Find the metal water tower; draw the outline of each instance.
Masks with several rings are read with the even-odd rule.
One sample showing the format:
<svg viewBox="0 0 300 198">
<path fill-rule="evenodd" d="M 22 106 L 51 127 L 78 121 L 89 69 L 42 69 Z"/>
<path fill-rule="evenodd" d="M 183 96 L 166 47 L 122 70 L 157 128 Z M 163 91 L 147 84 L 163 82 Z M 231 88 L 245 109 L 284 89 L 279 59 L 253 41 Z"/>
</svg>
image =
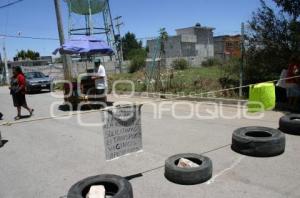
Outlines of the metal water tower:
<svg viewBox="0 0 300 198">
<path fill-rule="evenodd" d="M 114 60 L 119 62 L 119 69 L 121 69 L 121 62 L 120 53 L 118 49 L 119 44 L 120 40 L 116 36 L 112 17 L 110 7 L 109 0 L 65 0 L 68 6 L 69 16 L 69 20 L 68 31 L 69 37 L 76 35 L 105 35 L 108 43 L 110 47 L 114 50 L 115 53 Z"/>
</svg>

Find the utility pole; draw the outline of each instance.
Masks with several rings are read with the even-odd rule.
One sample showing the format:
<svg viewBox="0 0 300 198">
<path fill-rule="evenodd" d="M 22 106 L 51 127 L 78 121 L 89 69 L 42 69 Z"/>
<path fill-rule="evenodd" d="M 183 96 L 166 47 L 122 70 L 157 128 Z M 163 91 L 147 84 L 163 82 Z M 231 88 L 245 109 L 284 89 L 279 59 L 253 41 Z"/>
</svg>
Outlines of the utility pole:
<svg viewBox="0 0 300 198">
<path fill-rule="evenodd" d="M 62 20 L 60 6 L 60 0 L 54 0 L 56 15 L 58 31 L 59 35 L 60 45 L 62 46 L 64 44 L 65 40 L 64 36 Z M 65 80 L 71 80 L 71 74 L 70 69 L 71 63 L 72 65 L 71 59 L 69 55 L 60 55 L 62 56 L 64 72 L 64 76 Z"/>
<path fill-rule="evenodd" d="M 121 34 L 120 27 L 121 26 L 125 24 L 119 20 L 123 17 L 121 16 L 117 16 L 114 20 L 116 21 L 116 25 L 115 25 L 117 29 L 120 41 L 120 52 L 119 50 L 121 62 L 123 63 L 124 59 L 123 54 L 123 46 Z"/>
<path fill-rule="evenodd" d="M 245 37 L 244 39 L 245 31 L 245 26 L 243 22 L 241 25 L 241 55 L 240 72 L 240 84 L 239 93 L 240 99 L 243 95 L 242 90 L 243 90 L 242 85 L 243 87 L 243 82 L 244 64 L 245 50 L 244 43 Z"/>
<path fill-rule="evenodd" d="M 5 38 L 3 38 L 3 53 L 4 57 L 5 71 L 5 78 L 6 84 L 10 84 L 10 76 L 8 68 L 7 55 L 6 51 Z"/>
</svg>

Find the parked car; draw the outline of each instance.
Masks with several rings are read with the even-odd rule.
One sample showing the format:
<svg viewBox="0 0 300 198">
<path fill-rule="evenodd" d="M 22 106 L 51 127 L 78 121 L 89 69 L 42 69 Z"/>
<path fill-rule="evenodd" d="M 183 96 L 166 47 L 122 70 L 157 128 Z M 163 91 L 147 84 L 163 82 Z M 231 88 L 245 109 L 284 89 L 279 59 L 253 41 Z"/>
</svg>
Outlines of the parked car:
<svg viewBox="0 0 300 198">
<path fill-rule="evenodd" d="M 26 88 L 28 93 L 36 92 L 40 92 L 41 90 L 46 89 L 50 91 L 51 91 L 51 86 L 52 80 L 49 78 L 50 77 L 45 75 L 41 72 L 27 72 L 26 74 L 25 72 L 26 82 Z"/>
</svg>

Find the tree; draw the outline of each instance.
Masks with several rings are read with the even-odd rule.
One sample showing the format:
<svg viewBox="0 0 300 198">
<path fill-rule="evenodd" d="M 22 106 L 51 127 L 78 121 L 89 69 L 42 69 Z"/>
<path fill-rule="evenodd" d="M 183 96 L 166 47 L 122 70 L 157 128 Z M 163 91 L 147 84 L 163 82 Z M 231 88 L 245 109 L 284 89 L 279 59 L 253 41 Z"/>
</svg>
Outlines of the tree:
<svg viewBox="0 0 300 198">
<path fill-rule="evenodd" d="M 21 60 L 26 59 L 26 51 L 24 50 L 22 50 L 18 52 L 16 56 L 16 58 L 20 58 L 23 59 Z"/>
<path fill-rule="evenodd" d="M 160 61 L 157 68 L 155 82 L 155 91 L 160 91 L 162 85 L 161 82 L 161 66 L 165 66 L 166 64 L 166 51 L 165 47 L 169 37 L 167 32 L 165 28 L 161 28 L 159 31 L 160 50 Z"/>
<path fill-rule="evenodd" d="M 280 11 L 277 13 L 266 4 L 264 0 L 261 0 L 261 8 L 254 12 L 252 18 L 249 22 L 249 26 L 250 28 L 247 37 L 249 41 L 249 44 L 246 56 L 247 58 L 247 64 L 245 70 L 246 83 L 254 83 L 271 80 L 278 78 L 282 69 L 286 68 L 289 63 L 290 57 L 294 54 L 300 54 L 300 40 L 299 10 L 300 10 L 299 3 L 293 3 L 297 1 L 289 0 L 272 0 L 277 4 Z"/>
<path fill-rule="evenodd" d="M 30 50 L 24 51 L 26 50 L 23 50 L 19 51 L 15 57 L 16 58 L 22 58 L 20 59 L 25 60 L 27 58 L 31 60 L 37 60 L 40 56 L 41 55 L 37 52 Z"/>
<path fill-rule="evenodd" d="M 283 11 L 284 11 L 291 15 L 293 19 L 293 21 L 296 21 L 298 17 L 299 19 L 300 13 L 300 1 L 298 0 L 274 0 L 277 5 L 283 9 Z"/>
<path fill-rule="evenodd" d="M 142 49 L 142 42 L 138 42 L 138 39 L 137 41 L 136 37 L 134 33 L 127 32 L 129 33 L 126 33 L 124 37 L 122 39 L 123 48 L 123 52 L 124 60 L 128 60 L 130 59 L 129 55 L 131 50 Z"/>
<path fill-rule="evenodd" d="M 161 59 L 164 59 L 165 57 L 166 52 L 165 48 L 166 42 L 167 42 L 169 37 L 167 32 L 165 28 L 161 28 L 159 31 L 160 37 L 159 35 L 160 43 L 160 55 Z"/>
<path fill-rule="evenodd" d="M 37 52 L 31 51 L 32 50 L 27 50 L 27 58 L 28 58 L 32 60 L 37 60 L 40 56 L 41 55 Z"/>
</svg>

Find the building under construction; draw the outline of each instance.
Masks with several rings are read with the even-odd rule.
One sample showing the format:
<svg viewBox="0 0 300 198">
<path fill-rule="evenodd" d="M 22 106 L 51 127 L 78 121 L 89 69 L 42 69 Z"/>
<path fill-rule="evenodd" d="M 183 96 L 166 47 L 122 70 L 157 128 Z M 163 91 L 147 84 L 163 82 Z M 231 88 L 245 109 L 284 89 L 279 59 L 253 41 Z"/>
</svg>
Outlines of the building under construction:
<svg viewBox="0 0 300 198">
<path fill-rule="evenodd" d="M 229 59 L 234 57 L 239 58 L 241 57 L 241 35 L 236 35 L 232 36 L 228 35 L 224 35 L 222 36 L 218 36 L 214 37 L 214 50 L 215 58 L 217 58 L 219 60 L 224 61 L 229 60 Z"/>
<path fill-rule="evenodd" d="M 214 49 L 213 32 L 214 28 L 201 26 L 198 22 L 195 26 L 186 28 L 178 29 L 176 30 L 177 36 L 169 36 L 169 37 L 165 44 L 166 58 L 166 66 L 171 66 L 173 61 L 179 58 L 183 58 L 188 61 L 190 65 L 195 66 L 200 66 L 202 62 L 210 58 L 214 58 Z M 147 40 L 147 45 L 149 49 L 148 57 L 153 59 L 157 46 L 157 39 Z"/>
</svg>

